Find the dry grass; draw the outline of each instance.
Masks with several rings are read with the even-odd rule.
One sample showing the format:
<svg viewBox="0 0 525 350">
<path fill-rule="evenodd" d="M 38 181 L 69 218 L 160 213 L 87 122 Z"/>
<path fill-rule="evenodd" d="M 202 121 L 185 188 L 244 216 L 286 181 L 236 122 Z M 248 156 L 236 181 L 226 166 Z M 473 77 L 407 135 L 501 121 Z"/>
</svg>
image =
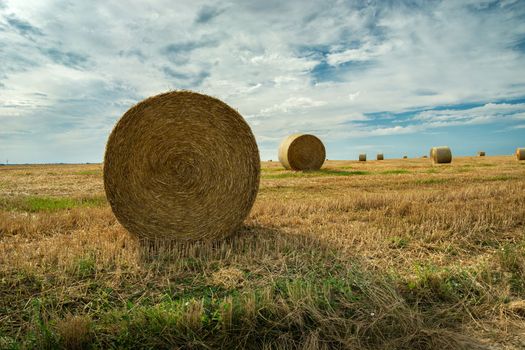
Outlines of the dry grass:
<svg viewBox="0 0 525 350">
<path fill-rule="evenodd" d="M 381 162 L 327 161 L 321 171 L 296 173 L 284 170 L 277 162 L 263 163 L 260 193 L 244 229 L 225 241 L 202 243 L 174 243 L 169 247 L 143 244 L 131 238 L 116 220 L 105 202 L 97 199 L 96 205 L 85 205 L 87 199 L 104 197 L 100 165 L 0 167 L 0 348 L 111 348 L 293 348 L 421 349 L 466 348 L 520 349 L 525 346 L 525 196 L 525 165 L 510 157 L 456 157 L 453 164 L 432 165 L 429 159 L 385 160 Z M 37 207 L 27 206 L 36 198 Z"/>
</svg>

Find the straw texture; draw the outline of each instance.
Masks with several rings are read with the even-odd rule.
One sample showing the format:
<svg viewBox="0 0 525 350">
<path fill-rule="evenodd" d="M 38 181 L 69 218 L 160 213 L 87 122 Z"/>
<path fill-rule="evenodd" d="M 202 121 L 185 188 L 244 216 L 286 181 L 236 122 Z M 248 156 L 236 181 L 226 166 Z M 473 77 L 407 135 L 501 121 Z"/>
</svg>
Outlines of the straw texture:
<svg viewBox="0 0 525 350">
<path fill-rule="evenodd" d="M 438 147 L 433 147 L 431 151 L 432 159 L 433 163 L 439 164 L 446 163 L 451 163 L 452 159 L 452 155 L 451 150 L 449 147 L 445 146 L 440 146 Z"/>
<path fill-rule="evenodd" d="M 186 240 L 216 239 L 228 236 L 240 226 L 250 211 L 257 194 L 260 175 L 260 160 L 257 146 L 250 128 L 240 114 L 218 99 L 188 91 L 174 91 L 148 98 L 128 110 L 116 124 L 107 142 L 104 163 L 104 182 L 107 198 L 119 222 L 129 231 L 140 238 L 153 239 Z"/>
<path fill-rule="evenodd" d="M 377 160 L 384 160 L 384 155 L 382 153 L 378 153 L 380 154 L 377 154 L 376 159 Z"/>
<path fill-rule="evenodd" d="M 279 160 L 286 169 L 293 170 L 317 170 L 321 168 L 326 158 L 326 153 L 325 148 L 320 139 L 313 135 L 305 134 L 292 134 L 284 139 L 281 143 L 279 149 Z"/>
<path fill-rule="evenodd" d="M 522 161 L 520 160 L 525 160 L 525 148 L 517 148 L 516 151 L 516 156 L 517 160 Z"/>
<path fill-rule="evenodd" d="M 366 161 L 366 154 L 359 154 L 359 161 Z"/>
</svg>

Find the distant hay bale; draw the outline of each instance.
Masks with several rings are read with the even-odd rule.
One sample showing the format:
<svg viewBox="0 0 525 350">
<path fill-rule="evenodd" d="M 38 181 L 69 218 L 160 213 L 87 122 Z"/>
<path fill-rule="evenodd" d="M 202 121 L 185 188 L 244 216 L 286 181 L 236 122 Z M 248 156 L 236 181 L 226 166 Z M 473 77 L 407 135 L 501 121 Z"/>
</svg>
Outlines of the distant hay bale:
<svg viewBox="0 0 525 350">
<path fill-rule="evenodd" d="M 422 157 L 423 159 L 427 159 L 429 157 L 427 155 L 423 155 Z"/>
<path fill-rule="evenodd" d="M 518 161 L 525 160 L 525 148 L 517 148 L 516 151 L 516 157 Z"/>
<path fill-rule="evenodd" d="M 292 134 L 285 138 L 281 143 L 279 149 L 279 160 L 286 169 L 293 170 L 317 170 L 321 168 L 326 158 L 326 153 L 325 148 L 320 139 L 313 135 L 307 134 Z"/>
<path fill-rule="evenodd" d="M 384 160 L 384 155 L 382 153 L 378 153 L 376 157 L 376 160 Z"/>
<path fill-rule="evenodd" d="M 404 154 L 403 159 L 408 159 L 408 157 L 409 156 L 405 155 Z"/>
<path fill-rule="evenodd" d="M 452 155 L 451 150 L 449 147 L 445 146 L 440 146 L 438 147 L 433 147 L 431 151 L 432 159 L 433 163 L 439 164 L 446 163 L 451 163 L 452 159 Z"/>
<path fill-rule="evenodd" d="M 359 161 L 366 161 L 366 154 L 359 154 Z"/>
<path fill-rule="evenodd" d="M 212 97 L 188 91 L 174 91 L 148 98 L 129 109 L 116 124 L 107 142 L 104 163 L 104 184 L 107 198 L 118 221 L 131 233 L 142 239 L 179 240 L 190 241 L 204 239 L 208 240 L 226 237 L 239 228 L 251 209 L 258 191 L 260 174 L 260 159 L 256 142 L 250 128 L 239 113 L 221 101 Z"/>
<path fill-rule="evenodd" d="M 477 153 L 478 157 L 484 157 L 486 155 L 484 151 L 480 151 Z"/>
</svg>

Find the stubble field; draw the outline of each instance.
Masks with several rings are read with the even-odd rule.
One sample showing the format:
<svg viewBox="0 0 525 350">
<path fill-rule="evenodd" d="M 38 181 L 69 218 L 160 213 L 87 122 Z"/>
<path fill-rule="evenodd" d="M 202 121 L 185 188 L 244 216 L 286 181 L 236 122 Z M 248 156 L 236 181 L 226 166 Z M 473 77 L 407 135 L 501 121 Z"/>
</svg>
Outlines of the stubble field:
<svg viewBox="0 0 525 350">
<path fill-rule="evenodd" d="M 521 349 L 525 346 L 525 164 L 509 156 L 455 158 L 452 165 L 432 165 L 428 159 L 369 161 L 327 161 L 321 171 L 302 173 L 286 172 L 278 162 L 263 162 L 260 192 L 244 228 L 227 240 L 216 242 L 154 244 L 135 241 L 117 222 L 104 196 L 101 165 L 0 166 L 0 348 L 139 348 L 372 349 Z"/>
</svg>

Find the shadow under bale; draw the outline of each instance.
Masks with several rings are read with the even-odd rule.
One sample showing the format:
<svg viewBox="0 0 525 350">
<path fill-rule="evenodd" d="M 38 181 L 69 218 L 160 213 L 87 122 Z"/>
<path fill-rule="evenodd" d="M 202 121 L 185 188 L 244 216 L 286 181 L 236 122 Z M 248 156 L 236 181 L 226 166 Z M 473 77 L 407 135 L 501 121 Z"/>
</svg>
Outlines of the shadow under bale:
<svg viewBox="0 0 525 350">
<path fill-rule="evenodd" d="M 260 349 L 265 347 L 289 349 L 319 348 L 394 349 L 451 349 L 474 348 L 478 345 L 467 337 L 459 334 L 448 320 L 448 327 L 441 327 L 442 321 L 430 311 L 421 310 L 416 303 L 410 305 L 385 276 L 367 269 L 361 258 L 339 254 L 340 248 L 313 235 L 297 234 L 290 231 L 255 224 L 245 226 L 229 238 L 209 242 L 151 241 L 140 241 L 142 264 L 149 269 L 168 276 L 175 262 L 177 269 L 193 273 L 194 282 L 209 274 L 211 285 L 176 288 L 168 308 L 156 306 L 152 308 L 160 315 L 164 337 L 159 339 L 160 328 L 156 328 L 147 322 L 147 315 L 154 311 L 149 307 L 139 308 L 128 314 L 131 320 L 127 330 L 129 344 L 146 344 L 151 347 L 200 345 L 210 347 Z M 174 323 L 166 321 L 175 317 Z"/>
</svg>

